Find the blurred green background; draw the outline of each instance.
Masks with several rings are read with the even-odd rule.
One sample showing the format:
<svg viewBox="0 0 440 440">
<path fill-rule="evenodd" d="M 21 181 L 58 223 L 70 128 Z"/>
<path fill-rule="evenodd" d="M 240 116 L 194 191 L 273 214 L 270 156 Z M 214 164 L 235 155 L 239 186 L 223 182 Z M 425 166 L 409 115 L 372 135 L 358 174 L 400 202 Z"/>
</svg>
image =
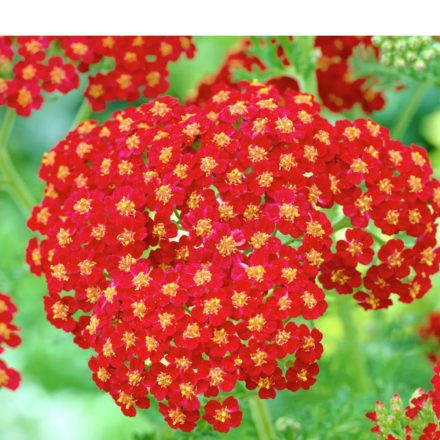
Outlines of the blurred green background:
<svg viewBox="0 0 440 440">
<path fill-rule="evenodd" d="M 102 440 L 148 438 L 148 433 L 164 426 L 153 409 L 133 418 L 125 418 L 109 396 L 99 391 L 92 381 L 87 364 L 90 353 L 75 347 L 70 336 L 52 327 L 45 319 L 42 298 L 45 292 L 44 282 L 28 273 L 24 260 L 25 247 L 30 235 L 26 228 L 23 216 L 6 194 L 0 192 L 0 290 L 11 294 L 20 308 L 16 321 L 22 329 L 23 344 L 17 350 L 7 350 L 4 359 L 22 372 L 22 384 L 17 392 L 0 391 L 0 440 Z M 398 305 L 388 310 L 371 313 L 364 312 L 348 298 L 329 297 L 330 311 L 317 325 L 325 335 L 325 351 L 320 365 L 321 371 L 316 385 L 309 391 L 280 393 L 276 400 L 268 402 L 274 421 L 285 415 L 299 423 L 300 439 L 368 439 L 371 425 L 364 413 L 373 409 L 376 399 L 387 400 L 397 391 L 407 400 L 418 386 L 428 387 L 432 367 L 424 355 L 426 349 L 419 341 L 417 329 L 429 312 L 439 307 L 440 276 L 435 276 L 433 289 L 425 298 L 410 305 Z M 18 118 L 8 147 L 14 162 L 37 200 L 41 199 L 43 186 L 36 176 L 41 156 L 68 132 L 81 101 L 81 93 L 77 91 L 47 102 L 29 118 Z M 194 60 L 181 60 L 171 67 L 171 85 L 170 94 L 184 99 L 205 75 L 215 73 L 226 55 L 239 41 L 239 37 L 199 37 L 194 39 L 198 50 Z M 426 94 L 403 139 L 406 144 L 416 143 L 427 148 L 435 168 L 440 172 L 440 90 L 432 87 Z M 345 305 L 353 308 L 355 320 L 374 386 L 369 392 L 358 392 L 351 367 L 352 354 L 344 339 L 342 328 L 334 309 L 341 299 Z M 412 92 L 411 87 L 402 92 L 388 91 L 386 109 L 371 115 L 375 119 L 389 128 L 395 122 Z M 227 438 L 252 439 L 256 436 L 247 422 Z M 116 108 L 123 108 L 120 103 L 98 117 L 104 119 Z M 360 116 L 358 111 L 350 113 L 347 117 Z M 201 438 L 202 435 L 187 435 L 186 438 Z M 245 418 L 249 418 L 249 412 L 245 409 Z"/>
</svg>

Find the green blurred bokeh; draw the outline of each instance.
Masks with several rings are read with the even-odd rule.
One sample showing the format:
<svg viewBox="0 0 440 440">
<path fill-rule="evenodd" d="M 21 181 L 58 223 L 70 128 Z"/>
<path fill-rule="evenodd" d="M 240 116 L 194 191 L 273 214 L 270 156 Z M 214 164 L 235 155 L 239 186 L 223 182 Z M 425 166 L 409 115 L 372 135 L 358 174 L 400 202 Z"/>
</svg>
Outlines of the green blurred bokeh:
<svg viewBox="0 0 440 440">
<path fill-rule="evenodd" d="M 21 213 L 5 193 L 0 193 L 0 290 L 11 294 L 19 307 L 17 321 L 22 330 L 23 343 L 17 350 L 8 350 L 5 356 L 7 361 L 22 372 L 22 384 L 17 392 L 0 391 L 0 440 L 95 440 L 132 439 L 135 433 L 143 435 L 157 429 L 158 417 L 151 410 L 132 418 L 125 418 L 109 396 L 99 391 L 92 381 L 87 364 L 90 353 L 75 346 L 70 335 L 54 328 L 46 321 L 42 303 L 45 288 L 44 281 L 29 274 L 24 259 L 26 243 L 30 236 Z M 300 439 L 369 439 L 370 424 L 364 415 L 367 410 L 373 409 L 376 399 L 386 400 L 396 391 L 406 400 L 418 386 L 428 386 L 432 368 L 424 355 L 424 348 L 417 337 L 417 328 L 429 312 L 439 307 L 440 277 L 435 276 L 433 289 L 424 299 L 409 305 L 398 305 L 386 311 L 367 313 L 356 307 L 349 298 L 341 298 L 353 307 L 354 315 L 375 388 L 366 393 L 357 392 L 351 370 L 352 354 L 344 341 L 342 328 L 335 312 L 335 298 L 329 298 L 330 310 L 317 324 L 325 335 L 325 349 L 317 384 L 308 392 L 282 393 L 269 404 L 274 420 L 286 415 L 300 424 Z M 68 132 L 81 101 L 81 94 L 77 91 L 45 103 L 40 111 L 34 112 L 31 118 L 19 118 L 8 146 L 14 163 L 31 189 L 36 199 L 40 201 L 43 187 L 37 176 L 41 156 Z M 239 41 L 239 37 L 197 37 L 196 42 L 198 51 L 195 60 L 181 60 L 171 67 L 171 94 L 184 99 L 205 75 L 215 73 L 226 55 Z M 440 90 L 432 87 L 425 96 L 403 140 L 407 144 L 416 143 L 427 148 L 436 171 L 440 171 Z M 411 94 L 411 88 L 402 92 L 388 91 L 386 109 L 373 115 L 374 119 L 388 127 L 394 125 Z M 227 438 L 251 439 L 256 437 L 246 424 Z M 114 109 L 123 107 L 116 104 L 98 119 L 106 118 Z"/>
</svg>

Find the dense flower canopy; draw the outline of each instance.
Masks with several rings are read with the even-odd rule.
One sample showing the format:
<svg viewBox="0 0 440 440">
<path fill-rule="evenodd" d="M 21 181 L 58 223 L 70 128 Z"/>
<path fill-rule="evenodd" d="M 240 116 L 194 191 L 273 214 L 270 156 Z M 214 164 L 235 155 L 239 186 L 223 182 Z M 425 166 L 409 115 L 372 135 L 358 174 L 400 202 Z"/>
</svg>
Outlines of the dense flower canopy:
<svg viewBox="0 0 440 440">
<path fill-rule="evenodd" d="M 349 63 L 355 49 L 360 46 L 372 48 L 371 37 L 335 36 L 321 36 L 316 38 L 315 46 L 321 52 L 317 61 L 316 72 L 319 96 L 324 106 L 335 112 L 351 109 L 355 104 L 359 104 L 365 112 L 369 113 L 382 108 L 385 102 L 383 94 L 379 92 L 370 84 L 366 84 L 366 78 L 357 78 L 353 75 Z M 195 101 L 201 103 L 210 98 L 215 90 L 226 85 L 233 85 L 233 70 L 242 69 L 251 72 L 255 67 L 263 70 L 267 68 L 264 60 L 251 53 L 252 45 L 251 41 L 245 41 L 240 49 L 230 54 L 217 74 L 204 80 L 198 89 Z M 283 74 L 279 74 L 269 81 L 281 91 L 286 89 L 299 90 L 299 86 L 296 80 Z M 286 56 L 284 48 L 279 45 L 277 54 L 288 69 L 289 61 Z M 279 43 L 275 39 L 273 45 Z"/>
<path fill-rule="evenodd" d="M 5 346 L 14 347 L 18 346 L 20 344 L 21 340 L 18 334 L 18 327 L 12 323 L 17 309 L 17 308 L 9 296 L 3 293 L 0 293 L 0 355 L 4 352 Z M 19 385 L 20 381 L 20 374 L 15 370 L 11 368 L 0 358 L 0 390 L 4 387 L 14 391 Z"/>
<path fill-rule="evenodd" d="M 204 405 L 203 418 L 223 433 L 241 422 L 241 414 L 236 401 L 225 396 L 241 383 L 264 399 L 275 397 L 277 390 L 309 389 L 314 383 L 322 350 L 320 331 L 303 322 L 318 319 L 328 308 L 321 285 L 344 295 L 362 287 L 355 297 L 366 308 L 388 307 L 393 292 L 405 303 L 424 295 L 429 287 L 429 277 L 438 267 L 434 222 L 440 207 L 440 191 L 423 149 L 390 140 L 387 130 L 369 120 L 340 121 L 334 126 L 319 115 L 319 107 L 311 95 L 288 91 L 281 96 L 274 86 L 244 83 L 220 90 L 202 106 L 181 105 L 169 96 L 116 114 L 102 125 L 87 120 L 73 131 L 43 158 L 40 175 L 46 182 L 45 199 L 34 209 L 28 226 L 45 237 L 42 241 L 30 240 L 27 259 L 34 273 L 45 275 L 49 292 L 44 304 L 50 323 L 73 334 L 76 344 L 96 351 L 89 364 L 98 387 L 110 393 L 125 414 L 134 416 L 136 409 L 149 407 L 149 394 L 160 402 L 160 410 L 172 428 L 192 431 L 200 417 L 201 400 L 213 398 Z M 380 234 L 396 235 L 387 244 L 381 245 Z"/>
<path fill-rule="evenodd" d="M 183 54 L 191 57 L 195 51 L 190 37 L 129 37 L 113 36 L 91 37 L 82 36 L 56 37 L 0 37 L 0 104 L 4 103 L 22 116 L 28 116 L 35 109 L 40 108 L 43 102 L 42 92 L 52 93 L 56 91 L 64 94 L 78 87 L 81 75 L 87 74 L 88 84 L 85 94 L 93 111 L 103 111 L 108 103 L 117 100 L 134 101 L 143 96 L 153 98 L 165 92 L 168 88 L 168 63 L 175 61 Z"/>
</svg>

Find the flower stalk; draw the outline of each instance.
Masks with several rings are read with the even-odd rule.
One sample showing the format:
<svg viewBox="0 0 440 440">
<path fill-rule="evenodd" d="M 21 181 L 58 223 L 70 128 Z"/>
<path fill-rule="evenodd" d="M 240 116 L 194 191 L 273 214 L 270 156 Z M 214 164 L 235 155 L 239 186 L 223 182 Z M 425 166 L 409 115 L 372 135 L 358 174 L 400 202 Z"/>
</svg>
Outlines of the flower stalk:
<svg viewBox="0 0 440 440">
<path fill-rule="evenodd" d="M 318 93 L 318 89 L 316 71 L 316 65 L 317 55 L 315 47 L 315 37 L 311 36 L 301 36 L 296 38 L 302 53 L 304 54 L 304 59 L 302 62 L 301 71 L 303 78 L 303 91 L 307 93 L 312 94 L 317 100 L 319 96 Z"/>
<path fill-rule="evenodd" d="M 349 217 L 345 216 L 332 225 L 334 233 L 335 232 L 337 232 L 342 229 L 348 228 L 351 226 L 351 222 Z"/>
<path fill-rule="evenodd" d="M 0 171 L 3 177 L 2 182 L 2 188 L 8 192 L 21 210 L 23 214 L 27 217 L 35 204 L 32 195 L 27 187 L 20 174 L 14 166 L 9 156 L 7 148 L 7 144 L 15 122 L 16 116 L 15 111 L 7 108 L 0 131 Z"/>
<path fill-rule="evenodd" d="M 257 396 L 249 398 L 249 402 L 251 413 L 257 433 L 259 440 L 275 440 L 276 437 L 269 410 L 266 401 L 261 399 Z"/>
<path fill-rule="evenodd" d="M 354 385 L 359 392 L 364 393 L 369 393 L 375 387 L 369 373 L 364 351 L 362 349 L 358 330 L 353 313 L 353 309 L 352 304 L 345 300 L 345 298 L 338 296 L 335 300 L 338 315 L 343 328 L 345 341 L 349 352 L 351 356 L 351 361 L 348 367 L 350 369 Z"/>
<path fill-rule="evenodd" d="M 397 139 L 401 139 L 405 134 L 423 98 L 429 87 L 429 83 L 420 83 L 415 89 L 411 96 L 410 100 L 406 104 L 402 113 L 400 117 L 396 122 L 391 131 L 392 138 Z"/>
<path fill-rule="evenodd" d="M 92 110 L 89 103 L 87 99 L 84 99 L 81 104 L 74 118 L 71 129 L 72 128 L 73 129 L 82 122 L 90 117 L 92 113 Z"/>
<path fill-rule="evenodd" d="M 285 37 L 280 37 L 279 40 L 291 64 L 289 67 L 284 67 L 285 72 L 300 83 L 300 87 L 301 91 L 312 95 L 318 100 L 318 91 L 316 71 L 317 52 L 315 48 L 315 37 L 311 36 L 296 36 L 293 41 L 289 41 L 289 39 Z"/>
</svg>

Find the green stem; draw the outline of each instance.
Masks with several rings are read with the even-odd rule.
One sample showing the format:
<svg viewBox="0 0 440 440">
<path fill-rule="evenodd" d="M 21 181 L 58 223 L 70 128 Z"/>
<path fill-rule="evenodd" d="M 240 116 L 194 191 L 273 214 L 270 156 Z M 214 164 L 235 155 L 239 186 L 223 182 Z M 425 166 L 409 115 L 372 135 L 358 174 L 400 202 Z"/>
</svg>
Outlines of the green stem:
<svg viewBox="0 0 440 440">
<path fill-rule="evenodd" d="M 369 231 L 367 231 L 371 234 L 378 244 L 382 245 L 381 246 L 385 244 L 387 241 L 381 238 L 380 236 L 373 232 Z"/>
<path fill-rule="evenodd" d="M 395 139 L 401 139 L 405 134 L 420 104 L 426 92 L 429 87 L 429 83 L 420 83 L 414 90 L 409 100 L 404 107 L 403 111 L 400 117 L 392 128 L 391 131 L 391 136 Z"/>
<path fill-rule="evenodd" d="M 92 110 L 89 104 L 87 99 L 84 99 L 79 107 L 72 124 L 72 129 L 76 128 L 79 124 L 90 117 L 92 113 Z"/>
<path fill-rule="evenodd" d="M 296 239 L 292 237 L 293 238 L 291 238 L 287 241 L 284 243 L 282 244 L 286 245 L 289 245 L 296 241 Z"/>
<path fill-rule="evenodd" d="M 283 48 L 290 64 L 288 67 L 281 65 L 280 68 L 281 69 L 280 73 L 291 77 L 296 80 L 299 84 L 301 92 L 307 93 L 312 95 L 318 100 L 318 92 L 316 72 L 316 63 L 317 57 L 315 47 L 315 37 L 311 36 L 295 36 L 293 42 L 287 37 L 277 37 L 277 39 Z"/>
<path fill-rule="evenodd" d="M 4 189 L 8 191 L 25 216 L 29 216 L 31 210 L 35 203 L 31 194 L 21 176 L 14 166 L 9 156 L 7 148 L 7 144 L 15 122 L 16 116 L 15 111 L 7 108 L 0 131 L 0 171 L 3 175 Z"/>
<path fill-rule="evenodd" d="M 261 399 L 257 396 L 249 398 L 249 402 L 252 416 L 255 426 L 258 437 L 259 440 L 275 440 L 276 437 L 274 428 L 271 419 L 270 413 L 265 400 Z"/>
<path fill-rule="evenodd" d="M 177 217 L 178 223 L 180 226 L 181 222 L 181 217 L 177 209 L 175 207 L 173 210 L 176 217 Z"/>
<path fill-rule="evenodd" d="M 295 39 L 297 41 L 300 51 L 301 56 L 299 61 L 301 65 L 299 67 L 303 82 L 303 91 L 312 95 L 318 100 L 318 93 L 316 71 L 316 63 L 317 59 L 315 49 L 315 37 L 311 36 L 296 36 Z"/>
<path fill-rule="evenodd" d="M 351 303 L 344 298 L 337 297 L 335 301 L 339 317 L 343 327 L 345 339 L 349 354 L 350 361 L 347 366 L 351 371 L 352 378 L 355 385 L 359 392 L 365 393 L 373 391 L 374 385 L 369 374 L 366 360 L 359 336 L 358 330 L 353 313 L 353 307 Z"/>
<path fill-rule="evenodd" d="M 333 231 L 336 232 L 342 229 L 349 228 L 351 225 L 350 217 L 344 216 L 331 227 L 333 227 Z"/>
<path fill-rule="evenodd" d="M 14 110 L 8 108 L 5 113 L 2 125 L 0 132 L 0 148 L 4 148 L 8 141 L 14 125 L 16 117 L 16 114 Z"/>
<path fill-rule="evenodd" d="M 309 74 L 305 79 L 304 77 L 304 92 L 308 93 L 314 96 L 315 100 L 319 100 L 317 82 L 316 72 L 315 70 Z"/>
</svg>

